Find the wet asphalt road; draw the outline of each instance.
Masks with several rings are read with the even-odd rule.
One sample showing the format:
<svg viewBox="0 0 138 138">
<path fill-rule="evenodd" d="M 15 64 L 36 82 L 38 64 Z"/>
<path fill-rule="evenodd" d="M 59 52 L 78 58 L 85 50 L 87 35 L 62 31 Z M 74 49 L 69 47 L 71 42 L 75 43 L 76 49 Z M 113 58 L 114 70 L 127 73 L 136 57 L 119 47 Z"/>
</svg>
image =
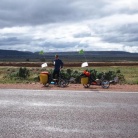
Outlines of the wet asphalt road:
<svg viewBox="0 0 138 138">
<path fill-rule="evenodd" d="M 62 91 L 58 91 L 28 90 L 0 89 L 0 138 L 138 138 L 138 93 L 124 93 L 102 92 L 84 92 Z"/>
</svg>

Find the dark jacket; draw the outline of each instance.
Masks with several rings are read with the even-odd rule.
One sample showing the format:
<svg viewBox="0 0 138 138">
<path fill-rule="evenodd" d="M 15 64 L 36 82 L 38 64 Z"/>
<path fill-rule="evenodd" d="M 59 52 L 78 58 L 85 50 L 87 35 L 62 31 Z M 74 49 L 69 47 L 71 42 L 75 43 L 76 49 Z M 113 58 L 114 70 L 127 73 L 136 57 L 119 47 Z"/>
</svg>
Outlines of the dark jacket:
<svg viewBox="0 0 138 138">
<path fill-rule="evenodd" d="M 55 59 L 54 62 L 55 63 L 54 66 L 54 70 L 58 71 L 59 70 L 61 69 L 59 68 L 63 68 L 63 64 L 62 60 L 58 59 Z"/>
</svg>

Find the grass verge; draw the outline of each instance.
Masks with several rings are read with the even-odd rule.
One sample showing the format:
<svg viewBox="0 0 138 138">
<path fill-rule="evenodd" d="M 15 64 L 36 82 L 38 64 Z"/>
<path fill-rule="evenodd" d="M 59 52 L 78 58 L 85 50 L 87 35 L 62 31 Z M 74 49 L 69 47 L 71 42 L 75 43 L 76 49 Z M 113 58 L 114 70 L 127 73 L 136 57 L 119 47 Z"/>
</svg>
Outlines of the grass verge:
<svg viewBox="0 0 138 138">
<path fill-rule="evenodd" d="M 26 68 L 30 71 L 30 73 L 29 77 L 28 77 L 24 79 L 21 78 L 16 76 L 19 70 L 19 67 L 0 67 L 0 83 L 27 83 L 38 82 L 39 80 L 39 76 L 40 72 L 48 70 L 47 71 L 53 69 L 49 67 L 45 69 L 43 69 L 39 67 L 30 67 Z M 87 69 L 91 70 L 89 69 L 94 69 L 99 72 L 116 71 L 120 70 L 121 74 L 123 74 L 125 78 L 125 83 L 128 84 L 138 84 L 138 66 L 131 66 L 133 67 L 127 66 L 129 67 L 125 66 L 107 66 L 105 67 L 89 67 L 85 68 L 75 67 L 71 67 L 68 69 L 76 70 L 80 72 L 80 74 L 83 70 Z M 63 70 L 67 70 L 68 68 L 65 67 Z"/>
</svg>

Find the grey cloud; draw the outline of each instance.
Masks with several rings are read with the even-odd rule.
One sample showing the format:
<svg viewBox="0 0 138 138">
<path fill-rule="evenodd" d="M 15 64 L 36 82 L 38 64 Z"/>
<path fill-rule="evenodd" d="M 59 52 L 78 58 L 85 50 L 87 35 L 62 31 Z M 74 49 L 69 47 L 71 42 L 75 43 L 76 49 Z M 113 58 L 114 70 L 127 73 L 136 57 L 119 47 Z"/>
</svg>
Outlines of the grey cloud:
<svg viewBox="0 0 138 138">
<path fill-rule="evenodd" d="M 126 24 L 122 26 L 118 29 L 122 34 L 130 33 L 136 35 L 138 34 L 138 24 L 134 23 L 132 24 Z"/>
<path fill-rule="evenodd" d="M 15 37 L 9 37 L 5 38 L 0 38 L 0 46 L 12 45 L 10 46 L 15 45 L 16 45 L 19 44 L 17 45 L 24 44 L 29 44 L 30 42 L 31 41 L 26 39 Z"/>
<path fill-rule="evenodd" d="M 30 1 L 24 0 L 1 0 L 0 9 L 0 27 L 21 26 L 34 25 L 38 25 L 52 23 L 74 22 L 84 21 L 84 20 L 100 18 L 106 16 L 117 13 L 126 13 L 131 14 L 135 12 L 137 12 L 138 11 L 134 9 L 122 8 L 124 9 L 113 10 L 111 9 L 110 11 L 106 10 L 107 5 L 110 6 L 110 2 L 103 0 L 69 0 L 28 0 Z"/>
<path fill-rule="evenodd" d="M 0 45 L 9 45 L 20 44 L 20 40 L 18 38 L 14 37 L 10 37 L 8 38 L 4 38 L 2 39 L 1 37 L 0 41 Z"/>
<path fill-rule="evenodd" d="M 50 0 L 1 0 L 0 7 L 0 28 L 9 27 L 27 26 L 31 26 L 31 28 L 36 25 L 44 25 L 40 30 L 45 26 L 45 31 L 47 26 L 50 33 L 55 29 L 52 28 L 58 28 L 71 23 L 73 27 L 73 23 L 81 25 L 87 25 L 88 21 L 90 21 L 90 28 L 93 34 L 92 37 L 94 36 L 98 38 L 103 42 L 120 44 L 132 46 L 138 46 L 138 24 L 129 24 L 119 25 L 115 24 L 115 26 L 107 26 L 103 23 L 99 23 L 96 19 L 98 19 L 117 14 L 117 15 L 122 14 L 126 14 L 124 15 L 138 13 L 138 10 L 135 8 L 128 8 L 124 5 L 125 6 L 116 7 L 108 0 Z M 35 34 L 33 36 L 33 31 L 25 33 L 30 33 L 29 35 L 23 34 L 16 34 L 15 32 L 11 33 L 0 34 L 1 35 L 0 42 L 0 46 L 13 45 L 22 45 L 31 46 L 36 45 L 42 47 L 54 48 L 65 49 L 65 50 L 78 44 L 77 42 L 77 38 L 91 37 L 91 34 L 82 30 L 82 32 L 74 34 L 74 32 L 72 33 L 74 38 L 73 37 L 74 42 L 60 42 L 60 39 L 64 40 L 63 36 L 67 41 L 66 35 L 60 36 L 52 36 L 51 38 L 54 42 L 46 42 L 49 40 L 43 39 L 37 39 L 33 38 Z M 87 43 L 84 44 L 80 44 L 79 43 L 79 47 L 88 47 Z M 46 24 L 52 24 L 53 26 L 51 28 Z M 108 8 L 110 7 L 110 10 L 106 9 Z M 41 38 L 41 33 L 40 36 Z"/>
<path fill-rule="evenodd" d="M 33 42 L 32 46 L 36 44 L 42 48 L 51 49 L 49 48 L 58 49 L 63 49 L 67 50 L 68 49 L 72 49 L 73 51 L 73 49 L 77 44 L 79 47 L 83 47 L 87 48 L 89 46 L 85 43 L 86 44 L 80 44 L 80 41 L 72 42 L 60 42 L 56 41 L 52 42 L 49 42 L 45 39 L 38 39 L 36 40 L 32 40 Z"/>
<path fill-rule="evenodd" d="M 1 27 L 8 26 L 14 26 L 33 25 L 37 25 L 49 23 L 66 22 L 66 21 L 71 22 L 84 20 L 94 18 L 98 18 L 104 15 L 104 16 L 111 13 L 104 13 L 104 8 L 105 2 L 101 0 L 94 1 L 94 0 L 68 0 L 49 0 L 51 1 L 45 0 L 39 0 L 41 1 L 35 0 L 28 0 L 30 1 L 24 0 L 2 0 L 0 6 L 0 25 Z"/>
<path fill-rule="evenodd" d="M 132 37 L 128 36 L 124 36 L 114 35 L 115 36 L 110 36 L 104 39 L 106 41 L 112 43 L 117 43 L 130 42 L 138 42 L 138 36 L 132 36 L 134 37 L 130 36 Z"/>
<path fill-rule="evenodd" d="M 91 33 L 87 32 L 88 33 L 83 33 L 75 34 L 73 35 L 76 39 L 77 38 L 90 37 L 91 37 Z"/>
<path fill-rule="evenodd" d="M 127 25 L 119 26 L 114 26 L 111 28 L 108 29 L 110 30 L 106 30 L 101 37 L 103 41 L 105 41 L 109 43 L 120 43 L 125 45 L 129 45 L 133 46 L 137 45 L 138 41 L 138 24 L 125 24 Z"/>
<path fill-rule="evenodd" d="M 62 48 L 66 48 L 64 49 L 71 47 L 73 45 L 74 46 L 78 44 L 77 42 L 61 42 L 63 43 L 55 42 L 45 42 L 41 44 L 41 47 L 51 48 L 49 47 L 56 48 L 61 49 Z"/>
<path fill-rule="evenodd" d="M 138 12 L 138 9 L 136 10 L 125 8 L 123 10 L 122 8 L 119 12 L 119 13 L 124 14 L 131 14 L 129 15 L 134 14 Z"/>
</svg>

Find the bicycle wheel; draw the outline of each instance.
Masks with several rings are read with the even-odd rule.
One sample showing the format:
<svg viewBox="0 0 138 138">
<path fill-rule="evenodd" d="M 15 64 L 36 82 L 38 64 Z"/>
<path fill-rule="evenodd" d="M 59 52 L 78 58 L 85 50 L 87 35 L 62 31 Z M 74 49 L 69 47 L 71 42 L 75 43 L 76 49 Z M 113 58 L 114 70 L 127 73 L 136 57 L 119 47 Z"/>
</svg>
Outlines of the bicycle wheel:
<svg viewBox="0 0 138 138">
<path fill-rule="evenodd" d="M 107 80 L 103 80 L 101 83 L 102 88 L 107 88 L 105 89 L 109 88 L 110 84 L 111 83 Z"/>
<path fill-rule="evenodd" d="M 90 86 L 90 84 L 83 84 L 84 88 L 89 88 Z"/>
<path fill-rule="evenodd" d="M 44 86 L 47 87 L 49 86 L 49 83 L 43 83 Z"/>
<path fill-rule="evenodd" d="M 66 79 L 65 82 L 67 87 L 69 84 L 69 80 Z"/>
<path fill-rule="evenodd" d="M 64 80 L 60 80 L 59 82 L 59 86 L 63 88 L 64 87 L 66 86 L 66 81 Z"/>
</svg>

